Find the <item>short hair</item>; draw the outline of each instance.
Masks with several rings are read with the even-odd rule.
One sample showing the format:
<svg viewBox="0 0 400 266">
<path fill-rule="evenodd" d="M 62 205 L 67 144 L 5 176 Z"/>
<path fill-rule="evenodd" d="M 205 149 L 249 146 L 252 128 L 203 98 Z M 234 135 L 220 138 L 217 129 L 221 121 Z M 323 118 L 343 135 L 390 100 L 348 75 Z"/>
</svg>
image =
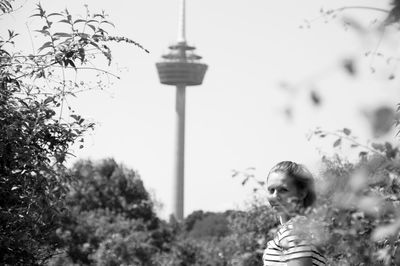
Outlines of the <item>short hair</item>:
<svg viewBox="0 0 400 266">
<path fill-rule="evenodd" d="M 270 171 L 267 177 L 267 181 L 271 173 L 281 172 L 285 174 L 292 179 L 293 183 L 296 187 L 298 189 L 302 191 L 306 191 L 306 195 L 303 200 L 303 207 L 306 208 L 310 206 L 315 202 L 316 198 L 315 188 L 314 183 L 314 179 L 310 171 L 304 166 L 291 161 L 282 161 L 275 165 Z"/>
</svg>

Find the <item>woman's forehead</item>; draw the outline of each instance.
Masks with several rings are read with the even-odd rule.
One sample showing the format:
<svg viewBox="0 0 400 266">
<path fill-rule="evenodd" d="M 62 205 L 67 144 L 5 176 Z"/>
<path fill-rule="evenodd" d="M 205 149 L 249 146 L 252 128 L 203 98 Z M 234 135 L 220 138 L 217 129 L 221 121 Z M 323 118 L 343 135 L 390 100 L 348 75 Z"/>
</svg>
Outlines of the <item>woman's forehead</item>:
<svg viewBox="0 0 400 266">
<path fill-rule="evenodd" d="M 290 181 L 290 179 L 285 173 L 281 172 L 273 172 L 268 176 L 267 185 L 268 186 L 286 185 L 289 185 Z"/>
</svg>

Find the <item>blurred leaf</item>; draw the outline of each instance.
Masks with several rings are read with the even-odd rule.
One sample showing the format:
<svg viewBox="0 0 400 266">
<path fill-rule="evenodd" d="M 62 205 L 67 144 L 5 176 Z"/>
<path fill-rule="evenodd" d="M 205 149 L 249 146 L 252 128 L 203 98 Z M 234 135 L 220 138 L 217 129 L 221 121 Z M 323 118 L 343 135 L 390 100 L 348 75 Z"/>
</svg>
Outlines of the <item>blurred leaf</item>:
<svg viewBox="0 0 400 266">
<path fill-rule="evenodd" d="M 380 241 L 385 239 L 398 233 L 400 226 L 399 220 L 398 220 L 394 223 L 392 223 L 387 225 L 383 225 L 378 227 L 372 232 L 371 239 L 374 241 Z"/>
<path fill-rule="evenodd" d="M 315 90 L 313 90 L 310 92 L 310 96 L 313 104 L 317 106 L 321 104 L 321 98 L 317 93 Z"/>
<path fill-rule="evenodd" d="M 343 131 L 344 134 L 348 136 L 349 135 L 351 134 L 351 130 L 347 128 L 344 128 Z"/>
<path fill-rule="evenodd" d="M 379 143 L 373 143 L 372 142 L 371 147 L 379 151 L 383 152 L 385 149 L 384 145 L 383 145 Z"/>
<path fill-rule="evenodd" d="M 354 64 L 354 61 L 351 59 L 345 59 L 343 62 L 343 66 L 345 70 L 346 70 L 348 74 L 353 76 L 357 73 L 356 72 Z"/>
<path fill-rule="evenodd" d="M 382 202 L 381 198 L 377 197 L 369 196 L 365 196 L 360 199 L 357 205 L 358 209 L 368 214 L 375 215 L 377 215 L 380 210 L 380 207 Z"/>
<path fill-rule="evenodd" d="M 342 140 L 340 137 L 339 139 L 338 139 L 333 143 L 333 147 L 336 147 L 340 145 Z"/>
</svg>

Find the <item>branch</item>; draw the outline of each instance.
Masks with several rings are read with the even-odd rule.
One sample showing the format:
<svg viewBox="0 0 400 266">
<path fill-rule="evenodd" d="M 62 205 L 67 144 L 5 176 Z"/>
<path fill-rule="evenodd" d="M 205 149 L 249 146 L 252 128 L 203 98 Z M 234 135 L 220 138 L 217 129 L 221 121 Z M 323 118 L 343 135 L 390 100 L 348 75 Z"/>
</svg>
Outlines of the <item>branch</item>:
<svg viewBox="0 0 400 266">
<path fill-rule="evenodd" d="M 26 1 L 18 7 L 14 9 L 15 8 L 10 8 L 12 9 L 7 12 L 4 12 L 1 14 L 0 15 L 1 16 L 8 14 L 10 14 L 14 12 L 15 12 L 20 9 L 26 4 L 28 0 L 24 0 Z"/>
<path fill-rule="evenodd" d="M 375 154 L 383 157 L 386 158 L 386 157 L 376 150 L 366 145 L 359 142 L 353 138 L 344 134 L 340 134 L 336 132 L 324 131 L 321 130 L 320 132 L 325 135 L 332 135 L 340 138 L 345 139 L 360 147 L 364 148 L 371 152 Z"/>
<path fill-rule="evenodd" d="M 120 77 L 108 71 L 101 69 L 93 67 L 71 67 L 67 66 L 69 67 L 65 67 L 66 68 L 78 70 L 93 70 L 105 73 L 114 77 L 118 79 L 122 79 Z M 62 67 L 64 66 L 55 66 L 58 67 Z"/>
<path fill-rule="evenodd" d="M 14 79 L 16 80 L 32 74 L 33 73 L 39 71 L 41 71 L 54 65 L 58 63 L 59 62 L 54 62 L 50 64 L 40 68 L 30 73 L 26 73 L 15 78 Z"/>
<path fill-rule="evenodd" d="M 335 9 L 332 10 L 332 12 L 342 11 L 350 9 L 361 9 L 377 11 L 379 12 L 390 13 L 390 10 L 375 7 L 365 6 L 346 6 L 348 7 L 343 7 Z"/>
</svg>

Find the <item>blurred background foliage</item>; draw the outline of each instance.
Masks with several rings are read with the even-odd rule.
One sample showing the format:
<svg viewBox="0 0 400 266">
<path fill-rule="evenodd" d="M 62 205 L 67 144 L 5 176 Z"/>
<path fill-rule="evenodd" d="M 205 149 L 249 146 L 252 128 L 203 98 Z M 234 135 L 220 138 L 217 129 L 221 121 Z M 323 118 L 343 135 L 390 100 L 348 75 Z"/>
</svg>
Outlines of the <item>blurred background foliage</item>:
<svg viewBox="0 0 400 266">
<path fill-rule="evenodd" d="M 42 34 L 43 41 L 34 54 L 22 54 L 14 49 L 14 42 L 18 42 L 18 34 L 11 31 L 0 39 L 0 183 L 0 264 L 5 265 L 237 265 L 247 266 L 261 265 L 261 257 L 267 241 L 273 237 L 278 225 L 276 217 L 263 198 L 264 180 L 257 180 L 250 171 L 233 174 L 248 186 L 250 180 L 256 181 L 255 197 L 245 210 L 230 210 L 223 213 L 196 211 L 188 215 L 184 221 L 164 221 L 158 218 L 154 210 L 155 203 L 146 190 L 137 172 L 109 159 L 100 161 L 80 160 L 71 167 L 66 167 L 65 162 L 75 144 L 83 148 L 85 132 L 92 129 L 94 125 L 75 113 L 68 104 L 67 98 L 92 87 L 84 82 L 77 82 L 74 73 L 88 68 L 112 77 L 116 77 L 105 69 L 112 60 L 111 51 L 106 43 L 111 41 L 131 43 L 144 50 L 138 43 L 123 37 L 112 36 L 107 31 L 112 24 L 104 13 L 93 14 L 88 11 L 86 19 L 75 20 L 67 10 L 59 13 L 49 13 L 39 5 L 31 19 L 40 19 L 44 26 L 36 31 Z M 330 142 L 337 152 L 331 156 L 322 156 L 320 173 L 317 173 L 319 199 L 315 208 L 308 210 L 302 232 L 323 249 L 331 265 L 400 265 L 399 237 L 400 227 L 400 161 L 397 140 L 368 143 L 361 143 L 349 128 L 332 132 L 316 129 L 311 137 Z M 397 107 L 384 106 L 366 112 L 374 138 L 391 132 L 393 125 L 399 127 Z M 400 1 L 393 1 L 384 23 L 382 27 L 397 25 L 400 17 Z M 1 16 L 12 12 L 15 1 L 0 0 Z M 317 107 L 325 102 L 316 88 L 310 91 L 311 103 Z M 345 60 L 342 67 L 349 75 L 357 76 L 357 68 L 353 61 Z M 98 55 L 105 58 L 105 68 L 90 67 Z M 327 16 L 333 16 L 347 8 L 320 12 Z M 358 154 L 356 159 L 349 160 L 348 151 Z M 286 114 L 291 116 L 294 112 L 288 108 Z M 60 23 L 69 26 L 59 30 Z"/>
</svg>

